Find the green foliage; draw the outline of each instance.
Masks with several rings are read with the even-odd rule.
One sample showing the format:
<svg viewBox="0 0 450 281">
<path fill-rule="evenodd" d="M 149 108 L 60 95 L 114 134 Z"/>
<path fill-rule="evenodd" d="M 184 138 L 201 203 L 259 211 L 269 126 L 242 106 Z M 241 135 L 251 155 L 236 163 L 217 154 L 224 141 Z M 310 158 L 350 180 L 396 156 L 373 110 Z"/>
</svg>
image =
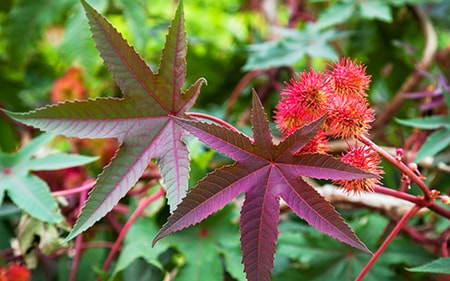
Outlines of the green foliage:
<svg viewBox="0 0 450 281">
<path fill-rule="evenodd" d="M 34 47 L 40 43 L 41 36 L 46 29 L 51 24 L 58 21 L 63 15 L 63 11 L 64 11 L 75 3 L 70 0 L 55 0 L 47 1 L 45 5 L 39 1 L 34 1 L 20 0 L 10 11 L 6 27 L 6 50 L 12 63 L 10 64 L 18 67 L 23 65 L 30 56 Z"/>
<path fill-rule="evenodd" d="M 371 257 L 352 249 L 342 247 L 342 245 L 318 232 L 290 223 L 279 226 L 283 230 L 280 236 L 280 243 L 277 250 L 278 256 L 287 258 L 291 266 L 280 272 L 275 276 L 275 280 L 283 280 L 288 273 L 291 278 L 301 278 L 307 280 L 354 280 Z M 399 276 L 396 268 L 389 265 L 396 264 L 417 265 L 431 260 L 434 257 L 421 248 L 414 247 L 413 243 L 405 239 L 395 239 L 383 255 L 382 259 L 378 260 L 363 280 L 399 280 Z M 355 232 L 371 249 L 375 249 L 379 246 L 377 240 L 382 234 L 388 222 L 385 218 L 378 215 L 366 215 L 351 223 Z"/>
<path fill-rule="evenodd" d="M 184 2 L 188 45 L 186 85 L 194 83 L 199 76 L 209 80 L 196 103 L 196 111 L 226 118 L 244 132 L 251 132 L 247 116 L 252 86 L 260 93 L 268 114 L 272 113 L 283 85 L 294 73 L 313 66 L 321 67 L 342 56 L 356 58 L 364 63 L 372 77 L 369 98 L 378 116 L 382 116 L 412 74 L 430 44 L 423 22 L 437 31 L 437 52 L 424 67 L 435 73 L 440 71 L 448 78 L 449 13 L 450 5 L 444 0 L 305 1 L 289 6 L 279 1 L 272 7 L 263 6 L 267 1 L 202 0 Z M 0 112 L 0 252 L 0 277 L 5 266 L 21 263 L 34 268 L 31 280 L 152 280 L 193 280 L 192 276 L 201 276 L 205 280 L 245 280 L 238 237 L 238 215 L 234 203 L 199 224 L 166 238 L 151 248 L 149 244 L 171 211 L 161 207 L 164 197 L 157 198 L 158 203 L 147 207 L 127 232 L 124 241 L 117 243 L 119 236 L 135 207 L 155 193 L 149 187 L 160 189 L 158 170 L 149 165 L 134 187 L 105 218 L 71 242 L 61 244 L 74 222 L 83 204 L 73 190 L 53 184 L 58 177 L 72 189 L 99 172 L 99 167 L 85 166 L 81 181 L 70 172 L 60 174 L 58 169 L 92 162 L 93 158 L 62 154 L 42 157 L 34 153 L 50 143 L 51 135 L 42 135 L 29 142 L 35 131 L 17 123 Z M 75 0 L 1 0 L 0 5 L 0 107 L 12 111 L 26 111 L 53 102 L 50 94 L 53 87 L 68 69 L 74 67 L 81 69 L 81 81 L 87 98 L 109 97 L 121 98 L 125 95 L 115 83 L 96 49 L 82 4 Z M 272 280 L 354 280 L 370 257 L 353 250 L 299 222 L 289 211 L 282 209 Z M 422 104 L 437 97 L 408 100 L 392 113 L 399 121 L 381 125 L 382 135 L 370 134 L 378 144 L 393 151 L 401 147 L 405 152 L 403 159 L 410 162 L 409 154 L 416 153 L 415 162 L 434 155 L 432 166 L 419 166 L 420 175 L 427 178 L 426 183 L 441 194 L 448 194 L 450 177 L 448 173 L 450 134 L 448 114 L 450 103 L 449 92 L 443 91 L 446 103 L 427 111 L 424 118 L 416 118 Z M 439 273 L 448 275 L 448 258 L 439 258 L 447 242 L 442 238 L 449 227 L 449 220 L 429 209 L 412 220 L 394 239 L 363 280 L 429 280 Z M 143 62 L 155 70 L 159 63 L 166 32 L 175 9 L 174 1 L 154 0 L 89 0 L 90 4 L 112 23 L 141 56 Z M 358 236 L 374 252 L 398 220 L 392 218 L 391 210 L 361 211 L 352 205 L 350 210 L 337 209 L 348 220 Z M 189 188 L 216 167 L 230 163 L 228 159 L 191 138 L 185 138 L 191 154 Z M 85 140 L 56 140 L 55 147 L 61 147 L 61 142 L 72 152 L 83 152 L 100 156 L 102 165 L 106 165 L 116 149 L 108 150 L 108 142 L 87 146 Z M 409 184 L 408 178 L 391 163 L 383 161 L 384 187 L 400 190 Z M 106 270 L 104 263 L 113 243 L 121 249 Z M 419 78 L 411 91 L 429 89 L 431 85 Z M 35 170 L 52 170 L 50 177 L 37 177 Z M 417 185 L 405 192 L 409 196 L 421 195 Z M 51 195 L 49 187 L 67 194 L 56 199 Z M 365 202 L 358 202 L 358 208 L 368 208 Z M 448 211 L 448 205 L 438 203 L 439 207 Z M 226 102 L 230 115 L 224 114 Z"/>
<path fill-rule="evenodd" d="M 273 31 L 279 35 L 280 39 L 272 41 L 250 45 L 248 48 L 250 54 L 247 63 L 243 66 L 244 70 L 260 69 L 284 66 L 288 66 L 300 60 L 306 56 L 331 60 L 337 60 L 338 56 L 335 50 L 331 47 L 330 42 L 348 36 L 349 32 L 339 32 L 335 30 L 321 31 L 317 24 L 307 24 L 305 29 L 301 31 L 289 29 L 278 28 Z"/>
<path fill-rule="evenodd" d="M 5 191 L 14 203 L 30 215 L 42 221 L 53 223 L 60 222 L 63 218 L 60 213 L 56 202 L 51 194 L 46 182 L 29 172 L 34 171 L 54 170 L 83 165 L 95 161 L 97 157 L 92 157 L 77 155 L 72 155 L 60 153 L 56 154 L 50 154 L 40 157 L 35 157 L 45 145 L 53 139 L 54 135 L 50 134 L 42 134 L 23 147 L 17 154 L 8 154 L 0 151 L 0 205 L 2 204 Z"/>
<path fill-rule="evenodd" d="M 236 280 L 246 280 L 241 262 L 241 253 L 239 239 L 238 223 L 236 223 L 237 215 L 237 210 L 231 205 L 227 205 L 224 209 L 210 217 L 201 223 L 185 231 L 177 233 L 165 239 L 164 243 L 169 243 L 176 247 L 184 255 L 184 262 L 177 276 L 177 281 L 202 280 L 220 281 L 224 279 L 225 270 Z"/>
<path fill-rule="evenodd" d="M 119 257 L 113 273 L 110 280 L 118 280 L 119 274 L 120 273 L 125 270 L 135 261 L 140 258 L 144 260 L 145 262 L 154 266 L 160 270 L 164 270 L 162 263 L 158 259 L 159 256 L 166 251 L 170 245 L 166 243 L 159 244 L 155 247 L 151 248 L 151 238 L 156 234 L 159 229 L 153 220 L 148 218 L 139 218 L 133 225 L 128 232 L 123 244 L 123 248 Z M 126 272 L 122 274 L 126 277 Z M 125 280 L 129 280 L 129 278 L 125 278 Z"/>
<path fill-rule="evenodd" d="M 437 273 L 450 274 L 450 258 L 439 258 L 428 263 L 415 267 L 407 269 L 408 270 L 414 272 L 426 272 Z"/>
<path fill-rule="evenodd" d="M 418 118 L 405 120 L 397 119 L 397 122 L 403 125 L 408 126 L 430 130 L 433 129 L 438 129 L 429 135 L 427 139 L 416 154 L 415 161 L 418 162 L 429 156 L 434 156 L 438 153 L 447 148 L 450 144 L 450 115 L 445 116 L 433 116 L 422 118 Z"/>
</svg>

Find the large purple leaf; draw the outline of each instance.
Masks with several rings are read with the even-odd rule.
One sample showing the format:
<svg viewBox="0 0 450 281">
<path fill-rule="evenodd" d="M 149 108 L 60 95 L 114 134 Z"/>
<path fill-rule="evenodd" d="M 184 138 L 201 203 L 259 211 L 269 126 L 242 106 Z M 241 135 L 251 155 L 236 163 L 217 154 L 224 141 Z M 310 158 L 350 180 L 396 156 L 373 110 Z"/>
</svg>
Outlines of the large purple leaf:
<svg viewBox="0 0 450 281">
<path fill-rule="evenodd" d="M 101 15 L 85 2 L 81 1 L 85 9 L 97 48 L 106 65 L 123 94 L 123 98 L 100 98 L 83 101 L 67 102 L 49 106 L 25 113 L 9 113 L 11 117 L 24 123 L 41 129 L 72 137 L 89 138 L 116 138 L 123 142 L 112 161 L 99 176 L 72 231 L 66 239 L 67 241 L 88 228 L 110 211 L 138 180 L 151 159 L 155 158 L 159 165 L 164 183 L 167 189 L 167 196 L 172 212 L 186 194 L 189 177 L 189 155 L 186 145 L 181 141 L 184 130 L 168 116 L 183 116 L 194 104 L 204 80 L 200 79 L 183 93 L 182 89 L 186 73 L 186 38 L 182 5 L 178 7 L 169 29 L 158 72 L 154 73 L 146 63 L 123 38 L 119 32 Z"/>
<path fill-rule="evenodd" d="M 294 175 L 289 176 L 287 172 L 285 179 L 287 188 L 283 189 L 280 194 L 283 199 L 298 216 L 302 218 L 317 229 L 341 241 L 366 252 L 371 252 L 363 243 L 362 244 L 351 229 L 336 211 L 333 206 L 328 203 L 315 189 L 301 179 Z"/>
<path fill-rule="evenodd" d="M 295 155 L 290 157 L 289 161 L 285 160 L 278 162 L 278 166 L 282 170 L 293 174 L 311 177 L 321 179 L 335 179 L 352 180 L 361 178 L 361 170 L 347 164 L 336 158 L 334 158 L 328 155 L 315 153 L 304 153 L 306 154 Z"/>
<path fill-rule="evenodd" d="M 248 280 L 270 280 L 270 274 L 273 267 L 274 256 L 278 234 L 279 206 L 279 200 L 275 195 L 267 190 L 271 187 L 267 185 L 250 191 L 246 193 L 244 204 L 241 211 L 240 227 L 241 235 L 241 247 L 243 255 L 242 260 L 244 265 L 244 269 Z"/>
<path fill-rule="evenodd" d="M 256 182 L 264 177 L 264 170 L 248 175 L 247 170 L 235 165 L 230 166 L 226 166 L 216 170 L 208 175 L 207 179 L 200 181 L 195 188 L 194 187 L 186 198 L 179 205 L 173 215 L 169 217 L 168 221 L 158 233 L 154 240 L 154 243 L 161 238 L 171 233 L 198 223 L 224 206 L 238 195 L 247 190 L 243 190 L 243 186 L 250 186 L 252 182 Z"/>
<path fill-rule="evenodd" d="M 210 124 L 194 121 L 189 121 L 179 118 L 173 118 L 179 122 L 182 122 L 181 126 L 195 135 L 202 134 L 201 140 L 216 150 L 231 157 L 232 159 L 242 163 L 260 163 L 261 157 L 256 153 L 254 145 L 249 137 L 239 133 L 230 134 L 228 129 L 214 124 Z"/>
<path fill-rule="evenodd" d="M 234 164 L 215 171 L 200 181 L 184 199 L 155 237 L 154 243 L 165 236 L 199 222 L 222 207 L 240 193 L 247 193 L 241 213 L 241 243 L 244 267 L 248 280 L 270 280 L 276 241 L 279 210 L 279 196 L 284 199 L 296 214 L 321 231 L 339 240 L 364 251 L 370 252 L 329 203 L 302 180 L 301 175 L 324 179 L 352 179 L 371 178 L 376 176 L 356 168 L 328 155 L 320 154 L 296 154 L 318 131 L 325 117 L 321 117 L 293 133 L 294 137 L 288 137 L 278 145 L 273 144 L 268 122 L 263 108 L 255 92 L 252 101 L 252 117 L 253 139 L 240 133 L 219 126 L 190 119 L 173 118 L 178 124 L 196 136 L 206 144 L 236 160 Z"/>
</svg>

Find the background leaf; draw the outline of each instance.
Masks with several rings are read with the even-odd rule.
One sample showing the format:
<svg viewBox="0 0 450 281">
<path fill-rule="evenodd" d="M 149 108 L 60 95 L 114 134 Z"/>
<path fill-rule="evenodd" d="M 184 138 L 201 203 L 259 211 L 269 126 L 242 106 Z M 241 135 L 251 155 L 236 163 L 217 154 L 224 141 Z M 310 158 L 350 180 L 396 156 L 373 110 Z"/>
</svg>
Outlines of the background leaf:
<svg viewBox="0 0 450 281">
<path fill-rule="evenodd" d="M 428 156 L 434 156 L 439 152 L 446 148 L 450 145 L 450 126 L 444 129 L 434 132 L 428 137 L 417 153 L 415 158 L 415 162 L 419 162 Z"/>
<path fill-rule="evenodd" d="M 436 129 L 444 127 L 448 127 L 450 123 L 450 116 L 430 116 L 428 117 L 422 118 L 400 119 L 396 119 L 397 122 L 403 125 L 413 127 L 424 129 Z"/>
<path fill-rule="evenodd" d="M 450 258 L 440 258 L 430 262 L 416 267 L 406 269 L 413 272 L 430 272 L 435 273 L 450 274 Z"/>
<path fill-rule="evenodd" d="M 59 208 L 51 194 L 47 185 L 44 181 L 33 175 L 28 175 L 18 178 L 12 177 L 5 183 L 7 192 L 12 201 L 18 206 L 32 216 L 40 220 L 51 223 L 56 223 L 62 221 L 63 218 L 59 212 Z"/>
<path fill-rule="evenodd" d="M 50 154 L 44 157 L 37 158 L 30 160 L 27 166 L 30 170 L 37 170 L 41 171 L 46 170 L 57 170 L 72 167 L 80 166 L 85 165 L 94 161 L 98 159 L 98 157 L 94 157 L 74 154 L 69 154 L 60 153 L 56 154 Z"/>
</svg>

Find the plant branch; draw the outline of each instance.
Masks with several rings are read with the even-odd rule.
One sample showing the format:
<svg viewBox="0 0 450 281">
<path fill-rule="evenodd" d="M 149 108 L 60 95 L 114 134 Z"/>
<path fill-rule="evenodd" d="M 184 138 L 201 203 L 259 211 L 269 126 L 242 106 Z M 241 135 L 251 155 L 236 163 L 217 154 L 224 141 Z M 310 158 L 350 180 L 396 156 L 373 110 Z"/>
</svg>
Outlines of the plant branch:
<svg viewBox="0 0 450 281">
<path fill-rule="evenodd" d="M 165 189 L 160 188 L 156 193 L 142 201 L 136 209 L 131 215 L 124 226 L 115 242 L 102 268 L 104 271 L 108 270 L 111 263 L 122 242 L 129 230 L 132 225 L 142 213 L 148 205 L 149 206 L 152 202 L 158 199 L 165 194 Z"/>
<path fill-rule="evenodd" d="M 95 182 L 94 180 L 89 180 L 79 187 L 66 190 L 51 192 L 52 196 L 56 197 L 61 196 L 66 196 L 79 193 L 82 193 L 89 190 L 94 186 Z"/>
<path fill-rule="evenodd" d="M 403 163 L 395 158 L 383 149 L 377 145 L 365 136 L 360 136 L 360 141 L 369 146 L 383 157 L 394 165 L 413 182 L 421 189 L 424 195 L 426 201 L 432 203 L 431 192 L 428 187 L 419 176 L 415 174 L 412 170 Z"/>
<path fill-rule="evenodd" d="M 436 32 L 431 22 L 420 8 L 416 6 L 409 6 L 415 16 L 418 20 L 425 38 L 425 46 L 421 58 L 416 65 L 413 71 L 405 81 L 392 99 L 383 110 L 382 114 L 377 117 L 372 129 L 371 134 L 374 137 L 383 134 L 383 129 L 385 125 L 389 123 L 396 114 L 405 101 L 405 94 L 415 88 L 422 79 L 423 77 L 418 70 L 425 70 L 429 68 L 432 62 L 437 49 L 437 37 Z"/>
<path fill-rule="evenodd" d="M 185 114 L 191 117 L 200 118 L 204 119 L 209 120 L 215 123 L 223 126 L 235 132 L 240 133 L 240 131 L 232 125 L 225 121 L 221 119 L 207 114 L 195 112 L 190 112 Z"/>
<path fill-rule="evenodd" d="M 233 105 L 236 103 L 240 94 L 243 90 L 245 86 L 247 86 L 250 82 L 254 78 L 262 73 L 262 71 L 258 70 L 252 70 L 244 75 L 233 90 L 229 98 L 227 103 L 225 115 L 225 119 L 227 119 L 231 113 Z"/>
<path fill-rule="evenodd" d="M 392 231 L 384 241 L 369 262 L 368 262 L 360 273 L 355 280 L 356 281 L 361 281 L 366 274 L 386 248 L 389 244 L 403 227 L 411 217 L 419 211 L 422 207 L 417 205 L 414 205 L 398 222 Z"/>
<path fill-rule="evenodd" d="M 70 271 L 69 281 L 75 281 L 78 266 L 80 258 L 83 242 L 83 235 L 82 233 L 76 237 L 75 240 L 75 247 L 74 252 L 75 250 L 74 256 L 71 267 L 71 273 Z M 79 209 L 78 213 L 80 213 L 83 205 L 87 198 L 87 189 L 85 189 L 81 191 L 81 192 L 79 200 Z M 84 184 L 87 185 L 89 184 Z"/>
</svg>

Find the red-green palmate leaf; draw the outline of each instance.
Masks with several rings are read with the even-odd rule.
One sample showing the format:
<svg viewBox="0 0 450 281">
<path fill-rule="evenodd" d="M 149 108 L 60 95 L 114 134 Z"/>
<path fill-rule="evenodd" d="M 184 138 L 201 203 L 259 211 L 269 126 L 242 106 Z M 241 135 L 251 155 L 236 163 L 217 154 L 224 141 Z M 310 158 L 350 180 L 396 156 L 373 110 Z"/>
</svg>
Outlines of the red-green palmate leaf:
<svg viewBox="0 0 450 281">
<path fill-rule="evenodd" d="M 141 176 L 149 161 L 154 157 L 158 162 L 167 191 L 168 202 L 173 209 L 185 195 L 188 185 L 189 157 L 187 148 L 181 139 L 184 131 L 169 116 L 182 116 L 194 103 L 205 79 L 200 79 L 183 93 L 182 89 L 186 73 L 186 35 L 182 7 L 180 3 L 168 32 L 158 71 L 154 73 L 118 32 L 107 20 L 84 1 L 82 0 L 95 42 L 101 56 L 123 94 L 124 98 L 100 98 L 83 101 L 67 102 L 49 106 L 25 113 L 8 113 L 11 117 L 26 124 L 45 130 L 71 137 L 90 138 L 117 138 L 123 143 L 112 161 L 99 176 L 95 185 L 73 229 L 66 240 L 71 239 L 91 226 L 113 208 L 116 203 L 122 198 Z"/>
<path fill-rule="evenodd" d="M 237 161 L 231 165 L 223 167 L 211 173 L 201 181 L 187 195 L 155 237 L 154 243 L 165 236 L 199 222 L 218 210 L 241 193 L 245 192 L 245 200 L 241 212 L 240 228 L 244 267 L 248 280 L 269 280 L 272 268 L 278 232 L 279 208 L 279 198 L 283 199 L 297 215 L 319 230 L 339 240 L 364 251 L 370 253 L 366 246 L 362 243 L 333 207 L 300 177 L 305 176 L 323 179 L 355 179 L 376 177 L 375 175 L 365 172 L 328 155 L 318 154 L 296 154 L 318 131 L 325 118 L 325 116 L 300 128 L 277 145 L 273 144 L 268 122 L 263 107 L 254 92 L 252 106 L 253 139 L 244 135 L 222 127 L 193 120 L 174 118 L 177 123 L 213 148 Z"/>
</svg>

